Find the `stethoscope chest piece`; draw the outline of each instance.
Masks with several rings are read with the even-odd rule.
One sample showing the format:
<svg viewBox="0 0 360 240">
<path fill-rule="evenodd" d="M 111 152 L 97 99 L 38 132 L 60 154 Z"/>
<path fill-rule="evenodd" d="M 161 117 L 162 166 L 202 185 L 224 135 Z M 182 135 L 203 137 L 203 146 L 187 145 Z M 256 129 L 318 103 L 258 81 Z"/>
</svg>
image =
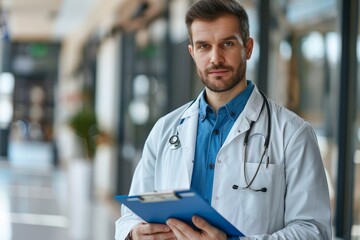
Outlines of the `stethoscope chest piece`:
<svg viewBox="0 0 360 240">
<path fill-rule="evenodd" d="M 170 149 L 174 150 L 179 148 L 181 145 L 180 140 L 178 136 L 179 135 L 174 135 L 170 137 L 169 141 L 170 145 Z"/>
</svg>

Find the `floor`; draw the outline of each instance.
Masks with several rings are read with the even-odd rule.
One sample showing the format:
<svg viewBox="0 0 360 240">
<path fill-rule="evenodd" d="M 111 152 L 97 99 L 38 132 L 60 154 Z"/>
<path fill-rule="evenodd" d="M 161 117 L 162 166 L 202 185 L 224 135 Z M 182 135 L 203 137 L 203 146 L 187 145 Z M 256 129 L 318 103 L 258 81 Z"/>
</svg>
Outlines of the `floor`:
<svg viewBox="0 0 360 240">
<path fill-rule="evenodd" d="M 111 201 L 99 201 L 89 192 L 76 189 L 82 181 L 71 178 L 67 172 L 56 168 L 47 166 L 42 168 L 40 164 L 34 166 L 19 163 L 13 164 L 9 161 L 2 159 L 0 162 L 0 240 L 21 240 L 25 239 L 48 240 L 67 240 L 100 240 L 114 239 L 114 234 L 115 228 L 114 223 L 119 215 L 119 206 Z"/>
</svg>

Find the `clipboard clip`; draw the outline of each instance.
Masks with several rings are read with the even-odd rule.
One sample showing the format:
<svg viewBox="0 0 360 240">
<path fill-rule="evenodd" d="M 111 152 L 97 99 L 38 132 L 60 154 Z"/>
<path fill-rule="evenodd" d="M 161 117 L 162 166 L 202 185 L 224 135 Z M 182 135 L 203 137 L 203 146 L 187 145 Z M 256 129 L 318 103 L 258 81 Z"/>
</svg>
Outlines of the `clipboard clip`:
<svg viewBox="0 0 360 240">
<path fill-rule="evenodd" d="M 138 199 L 139 200 L 143 202 L 159 202 L 172 201 L 176 201 L 181 199 L 180 195 L 179 197 L 175 192 L 167 192 L 163 193 L 158 193 L 144 194 L 139 196 Z"/>
</svg>

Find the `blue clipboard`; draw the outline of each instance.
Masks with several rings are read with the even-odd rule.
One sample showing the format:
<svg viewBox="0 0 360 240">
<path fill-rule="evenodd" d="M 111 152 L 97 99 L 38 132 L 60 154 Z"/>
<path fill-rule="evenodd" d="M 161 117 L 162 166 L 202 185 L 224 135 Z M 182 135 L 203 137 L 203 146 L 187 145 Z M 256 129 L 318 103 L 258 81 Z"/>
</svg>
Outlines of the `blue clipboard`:
<svg viewBox="0 0 360 240">
<path fill-rule="evenodd" d="M 244 235 L 198 195 L 194 192 L 190 190 L 183 191 L 161 192 L 150 193 L 136 196 L 119 195 L 114 198 L 123 204 L 145 221 L 149 223 L 160 223 L 164 224 L 168 218 L 176 218 L 185 222 L 196 229 L 191 220 L 192 216 L 196 215 L 203 218 L 215 227 L 225 232 L 230 237 L 242 237 Z"/>
</svg>

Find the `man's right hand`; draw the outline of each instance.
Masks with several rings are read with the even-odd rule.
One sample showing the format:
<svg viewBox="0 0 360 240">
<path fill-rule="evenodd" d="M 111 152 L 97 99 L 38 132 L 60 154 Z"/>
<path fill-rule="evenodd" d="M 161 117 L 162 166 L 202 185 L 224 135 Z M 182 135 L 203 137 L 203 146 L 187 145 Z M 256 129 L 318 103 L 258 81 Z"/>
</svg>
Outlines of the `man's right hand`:
<svg viewBox="0 0 360 240">
<path fill-rule="evenodd" d="M 176 240 L 176 238 L 174 234 L 168 226 L 164 224 L 156 224 L 144 223 L 140 223 L 133 228 L 131 232 L 131 239 L 134 240 Z"/>
</svg>

